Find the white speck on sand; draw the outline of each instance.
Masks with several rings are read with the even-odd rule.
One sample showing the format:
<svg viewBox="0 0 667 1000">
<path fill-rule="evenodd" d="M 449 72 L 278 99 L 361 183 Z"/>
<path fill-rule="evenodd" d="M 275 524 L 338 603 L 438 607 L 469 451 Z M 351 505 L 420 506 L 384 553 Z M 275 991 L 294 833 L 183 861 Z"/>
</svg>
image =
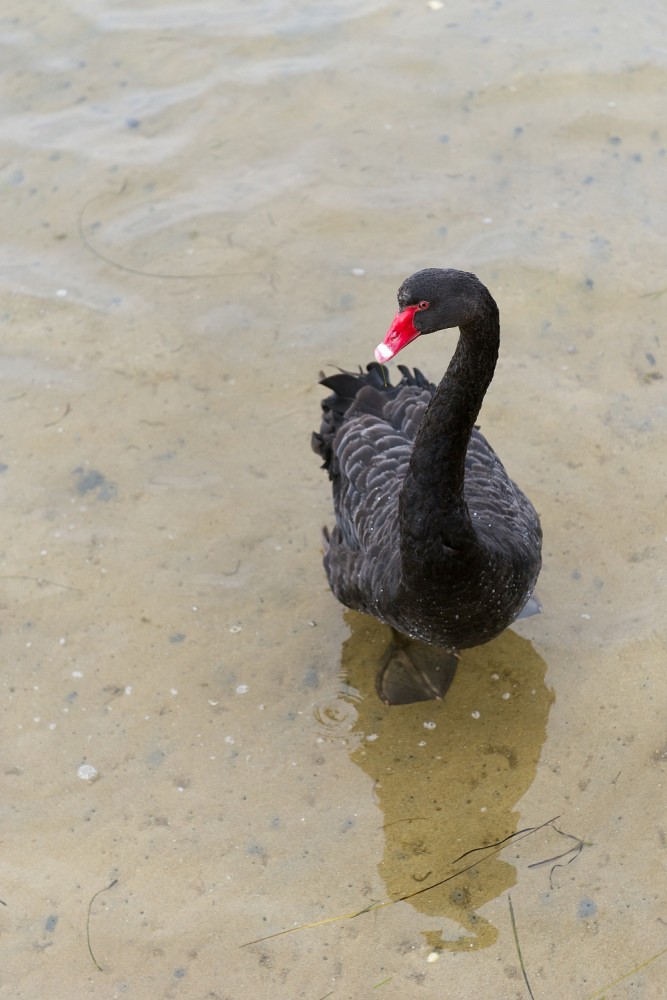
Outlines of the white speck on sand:
<svg viewBox="0 0 667 1000">
<path fill-rule="evenodd" d="M 80 779 L 88 782 L 92 782 L 98 779 L 99 773 L 95 767 L 89 764 L 81 764 L 77 770 L 77 775 Z"/>
</svg>

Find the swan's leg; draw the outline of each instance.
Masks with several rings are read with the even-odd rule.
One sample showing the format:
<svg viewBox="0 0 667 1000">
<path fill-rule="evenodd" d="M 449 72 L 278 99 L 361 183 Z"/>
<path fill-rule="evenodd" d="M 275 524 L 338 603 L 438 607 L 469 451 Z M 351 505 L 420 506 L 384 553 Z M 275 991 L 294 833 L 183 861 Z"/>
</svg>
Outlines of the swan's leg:
<svg viewBox="0 0 667 1000">
<path fill-rule="evenodd" d="M 376 679 L 376 688 L 379 696 L 387 705 L 407 704 L 422 701 L 442 699 L 453 681 L 458 663 L 458 657 L 456 653 L 411 639 L 392 629 L 394 642 L 385 655 Z"/>
</svg>

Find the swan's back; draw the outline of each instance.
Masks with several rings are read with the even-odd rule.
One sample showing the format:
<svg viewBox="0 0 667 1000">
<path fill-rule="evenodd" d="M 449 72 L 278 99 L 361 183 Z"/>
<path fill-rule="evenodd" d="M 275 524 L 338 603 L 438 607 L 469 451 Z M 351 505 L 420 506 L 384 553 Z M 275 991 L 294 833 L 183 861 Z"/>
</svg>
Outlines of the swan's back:
<svg viewBox="0 0 667 1000">
<path fill-rule="evenodd" d="M 373 362 L 364 373 L 340 373 L 320 380 L 333 393 L 322 401 L 322 422 L 319 433 L 312 434 L 312 448 L 320 455 L 331 479 L 336 523 L 330 535 L 326 534 L 324 564 L 333 593 L 346 606 L 371 614 L 406 633 L 456 649 L 486 641 L 510 623 L 506 619 L 500 628 L 489 618 L 478 593 L 479 559 L 452 552 L 449 565 L 441 568 L 452 576 L 452 608 L 443 603 L 441 621 L 428 631 L 418 621 L 419 613 L 402 592 L 399 499 L 416 434 L 437 388 L 418 371 L 399 366 L 402 376 L 398 385 L 392 387 L 385 367 Z M 498 457 L 478 429 L 473 429 L 467 451 L 464 496 L 475 530 L 484 548 L 526 562 L 538 553 L 536 565 L 527 569 L 531 590 L 539 568 L 540 525 L 532 505 L 508 476 Z M 453 621 L 466 619 L 470 635 L 463 634 Z M 516 617 L 529 593 L 517 597 Z M 463 617 L 455 610 L 469 604 Z"/>
<path fill-rule="evenodd" d="M 332 390 L 332 394 L 322 401 L 322 421 L 320 432 L 312 435 L 313 450 L 320 455 L 331 479 L 336 523 L 327 540 L 324 564 L 333 593 L 345 605 L 384 618 L 378 607 L 378 597 L 395 588 L 400 578 L 400 566 L 398 502 L 413 443 L 424 413 L 435 389 L 417 369 L 413 374 L 402 366 L 402 381 L 393 388 L 383 366 L 372 362 L 365 373 L 341 373 L 321 379 L 321 384 Z"/>
</svg>

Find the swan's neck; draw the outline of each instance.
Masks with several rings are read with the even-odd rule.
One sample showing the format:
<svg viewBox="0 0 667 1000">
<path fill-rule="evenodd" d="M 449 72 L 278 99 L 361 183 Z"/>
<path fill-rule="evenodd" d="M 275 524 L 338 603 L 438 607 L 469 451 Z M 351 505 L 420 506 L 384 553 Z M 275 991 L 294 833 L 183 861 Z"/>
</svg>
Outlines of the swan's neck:
<svg viewBox="0 0 667 1000">
<path fill-rule="evenodd" d="M 474 531 L 464 498 L 464 481 L 467 447 L 487 389 L 493 377 L 499 349 L 499 323 L 497 306 L 489 295 L 489 302 L 482 315 L 461 326 L 457 347 L 446 372 L 425 414 L 417 434 L 401 496 L 401 548 L 406 560 L 412 562 L 418 557 L 418 549 L 437 550 L 441 544 L 454 548 L 472 539 Z"/>
</svg>

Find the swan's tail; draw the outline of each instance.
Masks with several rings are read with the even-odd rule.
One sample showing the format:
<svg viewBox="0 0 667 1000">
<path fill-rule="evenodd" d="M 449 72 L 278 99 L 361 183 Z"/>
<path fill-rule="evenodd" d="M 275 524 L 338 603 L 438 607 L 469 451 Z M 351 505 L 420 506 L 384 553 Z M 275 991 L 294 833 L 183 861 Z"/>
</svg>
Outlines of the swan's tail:
<svg viewBox="0 0 667 1000">
<path fill-rule="evenodd" d="M 404 365 L 398 366 L 402 376 L 400 383 L 396 386 L 392 386 L 386 366 L 373 362 L 367 365 L 366 373 L 360 369 L 358 373 L 343 371 L 327 377 L 321 372 L 320 384 L 332 390 L 331 394 L 322 400 L 322 420 L 319 432 L 313 432 L 311 439 L 312 450 L 322 458 L 324 468 L 329 468 L 331 463 L 333 441 L 337 432 L 345 421 L 351 408 L 356 403 L 355 412 L 364 411 L 375 411 L 377 407 L 374 403 L 375 393 L 365 393 L 362 400 L 358 398 L 362 390 L 368 387 L 381 393 L 384 399 L 395 396 L 406 385 L 432 389 L 431 384 L 419 370 L 415 368 L 413 373 Z"/>
</svg>

